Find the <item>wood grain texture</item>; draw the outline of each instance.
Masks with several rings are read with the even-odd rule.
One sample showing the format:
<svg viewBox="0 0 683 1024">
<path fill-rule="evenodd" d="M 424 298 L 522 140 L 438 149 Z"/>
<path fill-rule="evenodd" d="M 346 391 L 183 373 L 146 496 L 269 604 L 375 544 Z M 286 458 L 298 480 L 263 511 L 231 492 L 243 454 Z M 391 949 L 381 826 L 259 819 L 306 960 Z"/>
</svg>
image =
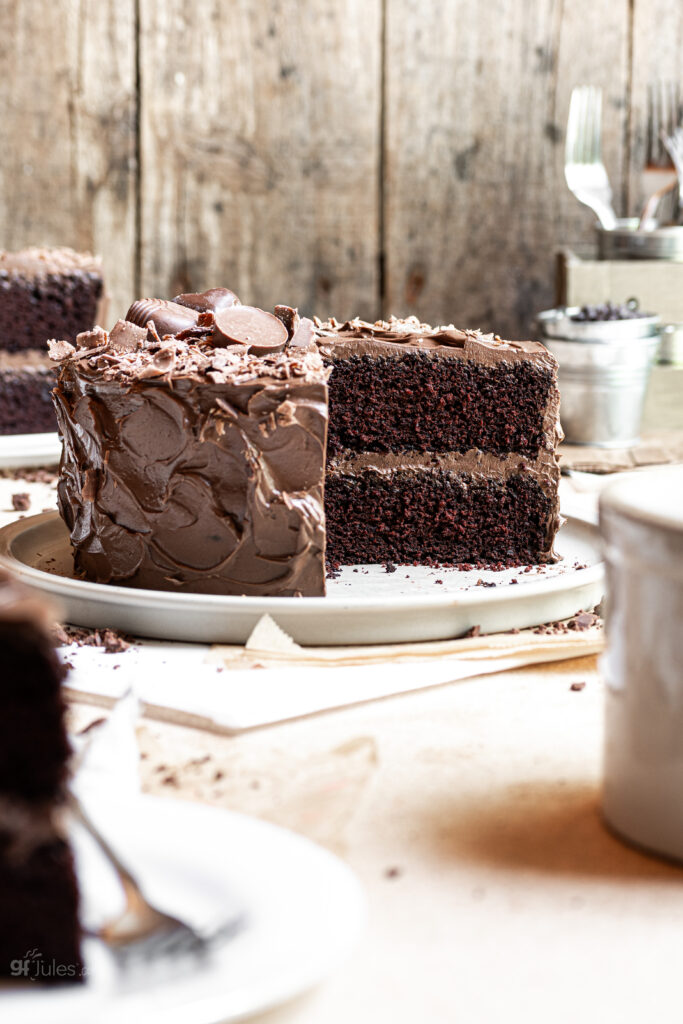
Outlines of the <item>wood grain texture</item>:
<svg viewBox="0 0 683 1024">
<path fill-rule="evenodd" d="M 374 315 L 379 307 L 378 254 L 381 0 L 265 0 L 261 2 L 206 0 L 145 0 L 141 6 L 140 64 L 141 76 L 141 272 L 143 293 L 164 294 L 228 284 L 245 301 L 271 308 L 277 302 L 290 302 L 309 314 Z"/>
<path fill-rule="evenodd" d="M 571 88 L 586 82 L 604 90 L 604 156 L 620 214 L 639 212 L 647 125 L 647 84 L 657 79 L 680 79 L 683 65 L 683 4 L 678 0 L 492 0 L 484 7 L 469 0 L 192 0 L 4 0 L 0 5 L 0 245 L 63 244 L 102 252 L 117 314 L 139 293 L 167 295 L 227 282 L 246 301 L 268 306 L 288 300 L 306 312 L 342 316 L 416 313 L 430 321 L 453 321 L 517 337 L 530 334 L 533 314 L 553 301 L 554 251 L 560 245 L 583 251 L 593 240 L 593 215 L 567 191 L 563 176 L 564 134 Z"/>
<path fill-rule="evenodd" d="M 567 191 L 563 175 L 564 133 L 571 86 L 585 82 L 602 86 L 605 92 L 604 155 L 613 182 L 622 182 L 626 92 L 628 79 L 628 0 L 574 0 L 570 5 L 556 0 L 493 0 L 483 9 L 464 0 L 425 4 L 417 0 L 387 0 L 385 180 L 386 311 L 492 330 L 511 337 L 527 335 L 533 314 L 553 302 L 553 250 L 559 242 L 573 244 L 592 236 L 592 217 Z"/>
<path fill-rule="evenodd" d="M 678 82 L 683 100 L 683 3 L 669 0 L 634 0 L 632 28 L 632 69 L 629 111 L 630 130 L 628 152 L 629 167 L 628 190 L 629 203 L 634 213 L 639 212 L 646 197 L 643 191 L 643 170 L 646 163 L 648 128 L 648 85 L 659 82 Z"/>
<path fill-rule="evenodd" d="M 129 302 L 133 287 L 133 257 L 135 245 L 135 33 L 134 0 L 4 0 L 0 6 L 0 153 L 0 245 L 10 249 L 32 244 L 61 245 L 103 253 L 107 282 L 117 309 Z"/>
</svg>

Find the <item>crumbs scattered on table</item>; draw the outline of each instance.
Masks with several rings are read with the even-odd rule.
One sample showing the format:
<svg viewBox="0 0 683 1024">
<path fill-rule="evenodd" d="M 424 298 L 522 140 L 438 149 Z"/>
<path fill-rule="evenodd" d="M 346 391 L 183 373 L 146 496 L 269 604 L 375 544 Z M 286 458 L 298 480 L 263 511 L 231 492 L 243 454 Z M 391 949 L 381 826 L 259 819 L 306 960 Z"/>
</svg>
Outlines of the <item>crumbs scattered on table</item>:
<svg viewBox="0 0 683 1024">
<path fill-rule="evenodd" d="M 11 502 L 13 510 L 18 511 L 26 511 L 30 509 L 31 501 L 29 493 L 25 492 L 11 494 Z"/>
<path fill-rule="evenodd" d="M 44 483 L 52 486 L 56 486 L 58 482 L 58 466 L 45 468 L 27 469 L 16 468 L 0 470 L 0 478 L 24 481 L 30 483 Z"/>
<path fill-rule="evenodd" d="M 586 681 L 578 681 L 573 683 L 569 686 L 570 691 L 578 692 L 583 690 L 586 686 Z"/>
<path fill-rule="evenodd" d="M 397 571 L 397 566 L 393 563 L 388 561 L 384 564 L 385 572 L 390 574 Z"/>
<path fill-rule="evenodd" d="M 53 634 L 56 647 L 68 646 L 75 643 L 78 647 L 88 646 L 104 648 L 105 653 L 121 653 L 129 648 L 133 639 L 127 635 L 111 629 L 96 630 L 68 625 L 54 627 Z"/>
</svg>

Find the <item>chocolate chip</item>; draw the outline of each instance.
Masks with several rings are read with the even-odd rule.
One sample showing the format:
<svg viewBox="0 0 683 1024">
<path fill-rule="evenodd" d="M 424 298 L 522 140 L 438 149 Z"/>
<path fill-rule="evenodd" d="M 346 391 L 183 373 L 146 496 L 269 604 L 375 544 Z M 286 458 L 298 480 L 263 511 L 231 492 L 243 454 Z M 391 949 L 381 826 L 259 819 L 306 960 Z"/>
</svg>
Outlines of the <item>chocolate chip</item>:
<svg viewBox="0 0 683 1024">
<path fill-rule="evenodd" d="M 275 316 L 255 307 L 239 305 L 217 311 L 215 315 L 216 331 L 229 344 L 240 344 L 248 347 L 250 353 L 259 356 L 284 350 L 288 339 L 287 330 L 282 321 Z"/>
<path fill-rule="evenodd" d="M 144 298 L 133 303 L 126 314 L 126 320 L 141 327 L 146 327 L 149 322 L 153 320 L 159 335 L 176 334 L 181 331 L 197 324 L 198 316 L 197 312 L 186 306 L 167 300 L 152 298 Z"/>
<path fill-rule="evenodd" d="M 214 312 L 240 304 L 238 296 L 227 288 L 213 288 L 202 293 L 190 294 L 182 294 L 174 297 L 173 302 L 182 305 L 199 312 Z"/>
</svg>

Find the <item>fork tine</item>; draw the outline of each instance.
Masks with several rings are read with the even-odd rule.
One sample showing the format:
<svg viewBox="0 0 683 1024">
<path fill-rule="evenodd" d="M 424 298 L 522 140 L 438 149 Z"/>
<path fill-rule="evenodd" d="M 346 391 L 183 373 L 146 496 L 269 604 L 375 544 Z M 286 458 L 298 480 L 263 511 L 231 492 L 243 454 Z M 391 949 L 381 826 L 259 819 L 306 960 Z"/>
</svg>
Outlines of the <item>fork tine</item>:
<svg viewBox="0 0 683 1024">
<path fill-rule="evenodd" d="M 588 113 L 587 98 L 588 95 L 586 87 L 582 87 L 579 96 L 578 136 L 577 151 L 577 162 L 582 164 L 586 163 L 587 155 L 587 117 Z"/>
<path fill-rule="evenodd" d="M 565 164 L 575 163 L 576 159 L 578 124 L 578 118 L 579 96 L 578 87 L 575 87 L 571 93 L 565 141 Z"/>
<path fill-rule="evenodd" d="M 602 121 L 602 90 L 596 87 L 593 92 L 594 104 L 594 119 L 593 142 L 593 159 L 597 161 L 601 161 L 601 143 Z"/>
</svg>

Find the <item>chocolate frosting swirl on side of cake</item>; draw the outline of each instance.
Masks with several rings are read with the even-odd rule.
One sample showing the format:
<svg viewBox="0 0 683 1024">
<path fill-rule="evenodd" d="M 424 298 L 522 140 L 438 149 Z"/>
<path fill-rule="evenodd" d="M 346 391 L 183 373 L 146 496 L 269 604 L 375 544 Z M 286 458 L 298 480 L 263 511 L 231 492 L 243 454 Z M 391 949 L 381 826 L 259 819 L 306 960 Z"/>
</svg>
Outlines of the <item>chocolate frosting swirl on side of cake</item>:
<svg viewBox="0 0 683 1024">
<path fill-rule="evenodd" d="M 64 443 L 58 496 L 61 514 L 70 529 L 77 569 L 95 581 L 186 592 L 284 596 L 324 594 L 324 544 L 323 484 L 327 415 L 327 373 L 315 346 L 259 354 L 273 335 L 283 349 L 289 333 L 281 320 L 269 314 L 265 333 L 215 348 L 216 320 L 232 309 L 250 310 L 236 303 L 224 304 L 215 312 L 159 300 L 143 300 L 132 305 L 127 321 L 109 336 L 93 332 L 93 347 L 60 349 L 62 368 L 54 399 Z M 192 296 L 194 306 L 210 305 L 214 295 Z M 266 323 L 247 312 L 248 323 Z M 160 338 L 161 329 L 178 329 Z"/>
</svg>

